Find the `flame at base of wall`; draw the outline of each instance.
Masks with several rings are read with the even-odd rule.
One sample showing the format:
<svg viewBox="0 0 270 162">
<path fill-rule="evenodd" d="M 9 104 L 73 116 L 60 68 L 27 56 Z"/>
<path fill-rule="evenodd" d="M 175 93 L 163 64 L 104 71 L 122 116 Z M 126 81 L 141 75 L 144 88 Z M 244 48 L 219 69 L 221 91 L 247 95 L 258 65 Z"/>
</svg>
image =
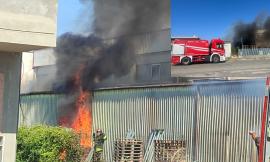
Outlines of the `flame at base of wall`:
<svg viewBox="0 0 270 162">
<path fill-rule="evenodd" d="M 91 107 L 89 101 L 90 93 L 88 92 L 84 92 L 81 90 L 80 89 L 80 94 L 76 102 L 76 115 L 72 123 L 71 128 L 73 128 L 77 134 L 78 133 L 80 136 L 81 138 L 80 145 L 86 148 L 90 148 L 91 146 L 92 123 L 91 114 Z"/>
<path fill-rule="evenodd" d="M 90 92 L 83 91 L 80 87 L 79 92 L 79 93 L 76 99 L 75 104 L 75 108 L 73 112 L 69 112 L 72 113 L 74 113 L 72 118 L 66 117 L 65 116 L 60 118 L 60 120 L 59 124 L 64 127 L 72 128 L 80 137 L 80 145 L 84 148 L 89 149 L 87 148 L 91 148 L 92 144 L 91 136 L 92 134 L 92 115 L 90 101 Z"/>
</svg>

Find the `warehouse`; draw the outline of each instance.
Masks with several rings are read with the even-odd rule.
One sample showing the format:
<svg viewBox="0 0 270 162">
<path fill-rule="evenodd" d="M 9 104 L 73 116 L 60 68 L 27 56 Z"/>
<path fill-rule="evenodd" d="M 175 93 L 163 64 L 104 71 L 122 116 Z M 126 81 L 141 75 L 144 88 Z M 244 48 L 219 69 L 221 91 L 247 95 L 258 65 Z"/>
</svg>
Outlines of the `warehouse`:
<svg viewBox="0 0 270 162">
<path fill-rule="evenodd" d="M 252 80 L 248 81 L 227 81 L 197 82 L 191 85 L 170 85 L 158 86 L 130 87 L 111 89 L 100 89 L 92 92 L 92 102 L 91 106 L 92 118 L 92 132 L 97 128 L 102 128 L 108 137 L 105 148 L 104 155 L 106 161 L 112 161 L 115 155 L 114 142 L 118 139 L 125 139 L 127 133 L 131 130 L 134 132 L 136 139 L 143 141 L 145 149 L 148 147 L 148 139 L 153 129 L 163 129 L 164 133 L 160 140 L 181 140 L 185 142 L 184 157 L 188 162 L 192 162 L 197 160 L 202 162 L 231 161 L 239 161 L 248 162 L 256 160 L 256 148 L 248 133 L 251 130 L 259 132 L 261 124 L 261 118 L 265 88 L 265 80 Z M 42 123 L 52 125 L 57 125 L 58 118 L 60 115 L 57 108 L 64 96 L 60 94 L 41 93 L 39 94 L 26 94 L 21 97 L 20 112 L 20 124 L 29 125 Z M 152 149 L 143 153 L 152 155 L 156 152 Z"/>
</svg>

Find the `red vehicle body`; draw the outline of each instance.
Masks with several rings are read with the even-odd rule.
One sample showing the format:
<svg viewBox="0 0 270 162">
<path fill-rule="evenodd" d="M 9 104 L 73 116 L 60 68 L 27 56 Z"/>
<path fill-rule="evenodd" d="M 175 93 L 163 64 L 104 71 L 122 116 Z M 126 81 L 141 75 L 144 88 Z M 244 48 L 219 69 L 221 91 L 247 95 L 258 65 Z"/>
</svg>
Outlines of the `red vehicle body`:
<svg viewBox="0 0 270 162">
<path fill-rule="evenodd" d="M 175 38 L 171 40 L 172 48 L 171 63 L 174 65 L 180 64 L 187 65 L 192 63 L 205 62 L 211 62 L 216 63 L 225 61 L 224 41 L 220 39 L 212 39 L 211 42 L 210 42 L 206 40 L 194 39 L 186 38 Z"/>
</svg>

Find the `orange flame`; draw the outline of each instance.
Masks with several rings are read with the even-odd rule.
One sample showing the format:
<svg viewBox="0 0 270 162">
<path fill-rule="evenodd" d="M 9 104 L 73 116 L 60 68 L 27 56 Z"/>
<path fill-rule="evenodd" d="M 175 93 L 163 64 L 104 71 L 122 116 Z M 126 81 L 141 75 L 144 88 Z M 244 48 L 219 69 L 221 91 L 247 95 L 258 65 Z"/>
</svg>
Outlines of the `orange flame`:
<svg viewBox="0 0 270 162">
<path fill-rule="evenodd" d="M 73 118 L 72 118 L 65 116 L 61 117 L 59 123 L 61 126 L 68 127 L 72 128 L 74 131 L 80 135 L 80 142 L 81 146 L 87 149 L 91 147 L 92 143 L 91 139 L 92 129 L 92 118 L 91 106 L 89 101 L 90 97 L 90 93 L 82 90 L 81 84 L 81 80 L 80 75 L 83 69 L 82 65 L 78 70 L 74 77 L 74 83 L 77 88 L 78 86 L 78 91 L 79 93 L 75 103 L 75 114 Z"/>
<path fill-rule="evenodd" d="M 71 125 L 71 129 L 72 127 L 75 131 L 77 133 L 80 135 L 80 145 L 86 148 L 90 148 L 91 146 L 91 136 L 92 132 L 91 124 L 92 126 L 91 111 L 89 101 L 90 94 L 89 92 L 85 92 L 81 90 L 80 89 L 80 93 L 77 99 L 76 103 L 76 107 L 77 113 Z"/>
</svg>

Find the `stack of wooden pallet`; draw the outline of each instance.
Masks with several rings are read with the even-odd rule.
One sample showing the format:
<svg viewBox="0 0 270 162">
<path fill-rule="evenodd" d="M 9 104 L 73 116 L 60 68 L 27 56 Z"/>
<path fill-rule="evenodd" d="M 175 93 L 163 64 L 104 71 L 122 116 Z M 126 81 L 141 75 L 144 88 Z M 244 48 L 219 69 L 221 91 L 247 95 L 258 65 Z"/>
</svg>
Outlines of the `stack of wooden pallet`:
<svg viewBox="0 0 270 162">
<path fill-rule="evenodd" d="M 114 146 L 114 161 L 119 162 L 142 162 L 143 160 L 143 154 L 144 146 L 142 140 L 128 139 L 124 139 L 126 140 L 119 140 L 115 141 Z"/>
<path fill-rule="evenodd" d="M 170 162 L 186 162 L 186 145 L 185 141 L 181 140 L 155 140 L 155 158 L 154 158 L 156 162 L 165 162 L 163 161 Z"/>
</svg>

